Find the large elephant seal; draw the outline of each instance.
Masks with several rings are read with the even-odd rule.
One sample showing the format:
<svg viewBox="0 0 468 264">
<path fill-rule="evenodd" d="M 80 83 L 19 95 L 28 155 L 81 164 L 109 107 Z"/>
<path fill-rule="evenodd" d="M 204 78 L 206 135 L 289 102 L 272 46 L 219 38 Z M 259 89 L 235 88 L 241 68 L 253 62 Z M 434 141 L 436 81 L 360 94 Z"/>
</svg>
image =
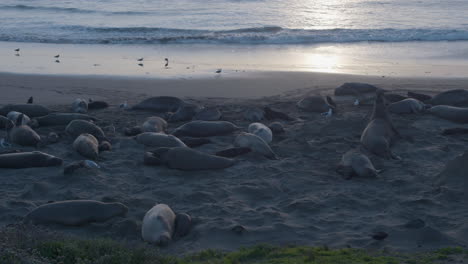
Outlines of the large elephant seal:
<svg viewBox="0 0 468 264">
<path fill-rule="evenodd" d="M 147 165 L 165 165 L 170 168 L 175 169 L 191 171 L 194 170 L 204 170 L 221 169 L 229 167 L 235 164 L 234 160 L 207 154 L 196 150 L 185 147 L 176 147 L 174 148 L 158 148 L 153 151 L 145 153 L 144 162 Z"/>
<path fill-rule="evenodd" d="M 190 104 L 186 103 L 179 107 L 179 108 L 175 113 L 171 114 L 170 115 L 168 119 L 169 122 L 178 122 L 192 120 L 193 118 L 200 109 L 201 111 L 201 107 L 195 104 Z"/>
<path fill-rule="evenodd" d="M 22 113 L 14 111 L 12 111 L 7 114 L 7 118 L 13 122 L 13 123 L 17 124 L 17 120 L 20 115 L 23 115 L 22 121 L 21 125 L 27 125 L 31 127 L 32 128 L 38 127 L 38 122 L 34 120 L 32 120 L 26 115 L 25 115 Z"/>
<path fill-rule="evenodd" d="M 399 134 L 393 125 L 386 108 L 384 96 L 382 91 L 378 89 L 376 98 L 374 104 L 373 113 L 372 111 L 371 119 L 361 136 L 361 143 L 366 149 L 375 154 L 382 157 L 387 158 L 396 158 L 389 149 L 394 139 L 399 136 Z"/>
<path fill-rule="evenodd" d="M 138 143 L 142 144 L 148 147 L 186 147 L 186 146 L 181 140 L 174 136 L 161 133 L 150 132 L 146 132 L 140 134 L 135 137 Z"/>
<path fill-rule="evenodd" d="M 231 133 L 241 128 L 229 122 L 225 121 L 191 121 L 181 126 L 174 130 L 172 134 L 177 137 L 182 136 L 201 137 L 205 137 L 223 135 Z"/>
<path fill-rule="evenodd" d="M 148 211 L 143 218 L 142 227 L 142 237 L 144 241 L 155 244 L 159 246 L 167 246 L 172 239 L 176 239 L 186 235 L 189 231 L 191 226 L 191 217 L 186 214 L 175 214 L 169 206 L 165 204 L 157 204 Z"/>
<path fill-rule="evenodd" d="M 6 116 L 9 112 L 14 111 L 22 113 L 32 118 L 42 116 L 44 116 L 52 112 L 51 110 L 43 106 L 35 104 L 10 104 L 0 108 L 0 115 L 2 115 Z"/>
<path fill-rule="evenodd" d="M 165 132 L 167 128 L 168 125 L 166 121 L 160 117 L 156 116 L 151 117 L 147 118 L 141 127 L 141 130 L 144 132 Z"/>
<path fill-rule="evenodd" d="M 10 142 L 23 146 L 37 146 L 41 142 L 41 138 L 33 129 L 26 125 L 22 125 L 23 121 L 23 113 L 17 119 L 15 125 L 11 120 L 7 127 L 8 138 Z"/>
<path fill-rule="evenodd" d="M 276 155 L 270 147 L 263 139 L 256 135 L 249 133 L 242 132 L 236 137 L 234 142 L 234 146 L 244 148 L 250 148 L 253 152 L 258 153 L 270 159 L 277 159 Z"/>
<path fill-rule="evenodd" d="M 102 140 L 106 140 L 106 137 L 102 129 L 96 125 L 88 121 L 84 120 L 72 120 L 65 129 L 66 133 L 72 137 L 74 139 L 80 135 L 85 133 L 93 135 L 97 139 L 100 141 Z"/>
<path fill-rule="evenodd" d="M 334 113 L 336 110 L 336 105 L 333 101 L 329 96 L 325 97 L 325 98 L 321 96 L 309 96 L 305 98 L 304 98 L 297 103 L 297 107 L 301 109 L 302 110 L 309 112 L 316 112 L 321 113 L 328 112 L 331 108 Z"/>
<path fill-rule="evenodd" d="M 364 83 L 358 83 L 353 82 L 349 83 L 345 83 L 339 87 L 336 88 L 334 92 L 336 96 L 347 95 L 357 95 L 365 93 L 369 93 L 376 92 L 378 88 L 375 86 L 370 84 Z"/>
<path fill-rule="evenodd" d="M 72 112 L 84 114 L 88 112 L 88 104 L 86 100 L 79 98 L 72 103 L 72 107 L 71 108 Z"/>
<path fill-rule="evenodd" d="M 266 143 L 270 143 L 271 142 L 273 138 L 273 134 L 270 128 L 269 128 L 263 124 L 259 123 L 253 123 L 248 126 L 248 132 L 252 134 L 256 135 L 263 139 Z"/>
<path fill-rule="evenodd" d="M 147 110 L 157 112 L 176 112 L 181 106 L 185 104 L 186 103 L 182 100 L 176 97 L 166 96 L 157 96 L 159 97 L 154 97 L 146 99 L 143 101 L 135 105 L 130 109 L 135 110 Z"/>
<path fill-rule="evenodd" d="M 461 107 L 466 106 L 468 106 L 468 91 L 463 89 L 458 89 L 454 90 L 451 90 L 440 93 L 434 96 L 429 102 L 429 104 L 436 105 L 442 105 L 457 106 Z"/>
<path fill-rule="evenodd" d="M 98 141 L 93 135 L 89 134 L 81 134 L 81 135 L 77 137 L 73 143 L 73 149 L 79 153 L 81 155 L 89 159 L 96 160 L 97 160 L 99 153 L 99 145 Z"/>
<path fill-rule="evenodd" d="M 420 113 L 424 111 L 425 109 L 425 104 L 418 100 L 413 98 L 409 98 L 393 103 L 389 105 L 388 106 L 388 111 L 392 113 L 399 114 L 403 114 Z"/>
<path fill-rule="evenodd" d="M 56 157 L 39 151 L 34 151 L 32 152 L 24 152 L 14 153 L 0 154 L 0 168 L 13 168 L 17 169 L 21 168 L 44 167 L 55 166 L 59 166 L 63 163 L 62 159 Z"/>
<path fill-rule="evenodd" d="M 97 119 L 93 117 L 85 114 L 75 113 L 52 113 L 45 116 L 36 118 L 37 121 L 39 126 L 65 126 L 69 124 L 71 122 L 75 120 L 97 121 L 95 120 Z"/>
<path fill-rule="evenodd" d="M 71 200 L 67 201 L 63 201 L 45 204 L 38 207 L 25 216 L 25 222 L 31 222 L 34 224 L 59 224 L 69 226 L 79 226 L 94 222 L 103 222 L 118 216 L 125 216 L 129 209 L 124 205 L 120 203 L 107 203 L 91 200 Z"/>
<path fill-rule="evenodd" d="M 214 107 L 206 107 L 196 113 L 196 114 L 193 118 L 193 120 L 212 121 L 216 121 L 221 119 L 222 115 L 218 108 Z"/>
<path fill-rule="evenodd" d="M 457 107 L 453 106 L 443 105 L 438 105 L 432 107 L 428 109 L 428 112 L 440 118 L 441 118 L 455 122 L 460 123 L 468 123 L 468 108 Z"/>
<path fill-rule="evenodd" d="M 376 177 L 378 173 L 371 162 L 368 157 L 357 150 L 350 150 L 343 155 L 340 163 L 337 168 L 338 172 L 343 175 L 345 179 L 349 179 L 355 175 L 362 177 Z"/>
</svg>

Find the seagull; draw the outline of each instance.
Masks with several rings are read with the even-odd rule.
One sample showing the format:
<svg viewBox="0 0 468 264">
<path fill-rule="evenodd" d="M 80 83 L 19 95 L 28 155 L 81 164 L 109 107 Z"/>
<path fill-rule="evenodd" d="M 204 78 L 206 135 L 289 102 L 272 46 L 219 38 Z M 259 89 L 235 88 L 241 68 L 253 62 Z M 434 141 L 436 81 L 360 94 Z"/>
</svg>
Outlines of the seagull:
<svg viewBox="0 0 468 264">
<path fill-rule="evenodd" d="M 222 69 L 218 69 L 217 71 L 216 69 L 216 73 L 218 73 L 218 74 L 222 72 Z"/>
<path fill-rule="evenodd" d="M 18 48 L 14 50 L 16 51 L 14 52 L 19 52 L 20 50 L 20 48 Z"/>
<path fill-rule="evenodd" d="M 166 63 L 165 66 L 166 67 L 168 67 L 169 63 L 169 62 L 168 58 L 165 58 Z"/>
<path fill-rule="evenodd" d="M 33 97 L 32 96 L 28 99 L 27 104 L 33 104 Z"/>
<path fill-rule="evenodd" d="M 58 55 L 55 55 L 54 58 L 59 58 L 60 57 L 59 53 Z"/>
<path fill-rule="evenodd" d="M 143 67 L 145 65 L 142 63 L 140 63 L 137 65 Z"/>
<path fill-rule="evenodd" d="M 55 60 L 56 63 L 60 63 L 60 60 Z"/>
<path fill-rule="evenodd" d="M 141 61 L 140 62 L 144 60 L 143 56 L 142 58 L 137 59 L 137 61 Z"/>
</svg>

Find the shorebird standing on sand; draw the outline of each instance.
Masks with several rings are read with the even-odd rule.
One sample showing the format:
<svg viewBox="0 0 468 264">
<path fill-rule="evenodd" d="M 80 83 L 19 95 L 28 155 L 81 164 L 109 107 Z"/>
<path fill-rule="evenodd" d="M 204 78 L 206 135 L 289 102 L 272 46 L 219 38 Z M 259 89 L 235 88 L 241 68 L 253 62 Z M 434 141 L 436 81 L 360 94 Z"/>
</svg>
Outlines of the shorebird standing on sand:
<svg viewBox="0 0 468 264">
<path fill-rule="evenodd" d="M 143 67 L 145 65 L 143 63 L 139 63 L 138 66 Z"/>
<path fill-rule="evenodd" d="M 222 69 L 220 69 L 216 70 L 215 74 L 216 73 L 220 74 L 222 71 Z"/>
<path fill-rule="evenodd" d="M 55 55 L 54 58 L 59 58 L 60 57 L 59 53 L 58 55 Z"/>
<path fill-rule="evenodd" d="M 19 52 L 20 50 L 18 47 L 16 50 L 15 48 L 15 53 L 16 51 L 15 56 L 20 56 Z"/>
<path fill-rule="evenodd" d="M 144 60 L 143 56 L 142 58 L 137 59 L 137 61 L 141 62 L 142 61 Z"/>
<path fill-rule="evenodd" d="M 167 68 L 169 64 L 169 62 L 168 58 L 165 58 L 166 63 L 165 66 Z"/>
</svg>

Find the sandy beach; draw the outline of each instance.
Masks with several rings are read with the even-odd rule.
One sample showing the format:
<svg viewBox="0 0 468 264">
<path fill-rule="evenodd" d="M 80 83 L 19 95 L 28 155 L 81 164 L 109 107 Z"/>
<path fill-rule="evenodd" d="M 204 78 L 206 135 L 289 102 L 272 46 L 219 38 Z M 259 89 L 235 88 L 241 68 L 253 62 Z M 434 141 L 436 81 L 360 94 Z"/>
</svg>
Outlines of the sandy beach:
<svg viewBox="0 0 468 264">
<path fill-rule="evenodd" d="M 90 111 L 89 115 L 97 118 L 96 124 L 103 128 L 112 143 L 112 151 L 101 153 L 97 162 L 102 168 L 63 175 L 63 167 L 16 169 L 0 169 L 0 225 L 4 226 L 21 222 L 24 216 L 37 206 L 53 201 L 84 199 L 124 203 L 129 209 L 127 216 L 114 218 L 104 223 L 94 223 L 80 227 L 48 226 L 48 230 L 85 237 L 104 237 L 141 243 L 141 224 L 144 214 L 156 203 L 166 203 L 176 211 L 186 212 L 194 218 L 194 225 L 189 235 L 171 244 L 162 252 L 184 254 L 210 248 L 228 250 L 264 243 L 279 245 L 326 245 L 337 248 L 350 247 L 404 251 L 421 251 L 450 246 L 466 246 L 468 234 L 466 201 L 463 195 L 449 188 L 434 185 L 434 181 L 447 162 L 465 152 L 466 136 L 442 135 L 442 129 L 468 126 L 447 121 L 428 114 L 390 115 L 395 126 L 405 138 L 396 142 L 392 149 L 402 160 L 391 160 L 369 156 L 376 168 L 381 171 L 376 179 L 356 178 L 345 180 L 335 170 L 344 152 L 359 145 L 359 139 L 372 111 L 372 104 L 355 106 L 353 97 L 333 96 L 334 89 L 345 82 L 366 82 L 401 95 L 414 91 L 432 95 L 446 90 L 467 88 L 468 80 L 461 78 L 399 78 L 319 73 L 283 72 L 259 72 L 238 77 L 183 80 L 157 79 L 5 74 L 0 74 L 0 105 L 25 102 L 32 95 L 36 104 L 42 104 L 56 111 L 69 112 L 72 101 L 77 98 L 103 100 L 110 103 L 110 108 Z M 145 166 L 142 161 L 145 147 L 123 133 L 125 128 L 139 125 L 154 113 L 143 111 L 124 111 L 117 106 L 123 102 L 133 105 L 145 98 L 163 95 L 177 96 L 189 102 L 205 106 L 216 106 L 222 113 L 222 119 L 246 129 L 251 122 L 245 120 L 243 114 L 248 108 L 268 106 L 291 116 L 295 121 L 263 120 L 266 125 L 274 121 L 283 121 L 285 133 L 274 136 L 270 146 L 280 159 L 269 160 L 250 153 L 241 157 L 235 166 L 226 169 L 189 172 L 166 168 Z M 35 130 L 44 138 L 51 131 L 59 133 L 60 142 L 42 147 L 38 150 L 63 158 L 65 164 L 84 159 L 72 149 L 72 139 L 64 135 L 64 127 L 40 127 Z M 308 95 L 330 95 L 338 105 L 337 113 L 328 118 L 318 113 L 305 112 L 295 107 L 298 101 Z M 211 137 L 212 143 L 195 148 L 206 153 L 213 153 L 231 147 L 238 131 L 228 135 Z M 388 239 L 377 241 L 370 237 L 375 232 L 389 233 Z M 423 220 L 424 227 L 408 228 L 405 224 L 418 219 Z M 169 123 L 169 133 L 185 122 Z M 238 234 L 231 229 L 237 226 L 245 227 L 245 232 Z M 12 146 L 22 151 L 35 148 Z M 2 128 L 0 138 L 7 134 Z"/>
</svg>

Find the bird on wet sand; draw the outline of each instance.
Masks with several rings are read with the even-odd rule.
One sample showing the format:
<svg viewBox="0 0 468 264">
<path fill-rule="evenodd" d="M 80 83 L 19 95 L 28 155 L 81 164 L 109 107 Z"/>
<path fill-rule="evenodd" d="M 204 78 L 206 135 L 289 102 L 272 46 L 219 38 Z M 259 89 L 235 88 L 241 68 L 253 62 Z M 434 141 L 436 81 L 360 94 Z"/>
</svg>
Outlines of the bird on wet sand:
<svg viewBox="0 0 468 264">
<path fill-rule="evenodd" d="M 60 57 L 59 53 L 58 55 L 55 55 L 54 58 L 59 58 Z"/>
<path fill-rule="evenodd" d="M 169 62 L 168 58 L 165 58 L 165 63 L 166 61 L 165 67 L 167 68 L 169 64 Z"/>
<path fill-rule="evenodd" d="M 20 48 L 18 48 L 14 50 L 16 51 L 14 52 L 19 52 L 20 50 Z"/>
<path fill-rule="evenodd" d="M 144 60 L 143 56 L 142 58 L 137 59 L 137 61 L 141 61 L 140 62 Z"/>
<path fill-rule="evenodd" d="M 218 71 L 217 69 L 215 73 L 219 73 L 218 74 L 222 72 L 222 69 L 218 69 Z"/>
<path fill-rule="evenodd" d="M 143 67 L 145 65 L 143 63 L 139 63 L 138 66 Z"/>
<path fill-rule="evenodd" d="M 60 60 L 55 60 L 56 63 L 60 63 Z"/>
</svg>

